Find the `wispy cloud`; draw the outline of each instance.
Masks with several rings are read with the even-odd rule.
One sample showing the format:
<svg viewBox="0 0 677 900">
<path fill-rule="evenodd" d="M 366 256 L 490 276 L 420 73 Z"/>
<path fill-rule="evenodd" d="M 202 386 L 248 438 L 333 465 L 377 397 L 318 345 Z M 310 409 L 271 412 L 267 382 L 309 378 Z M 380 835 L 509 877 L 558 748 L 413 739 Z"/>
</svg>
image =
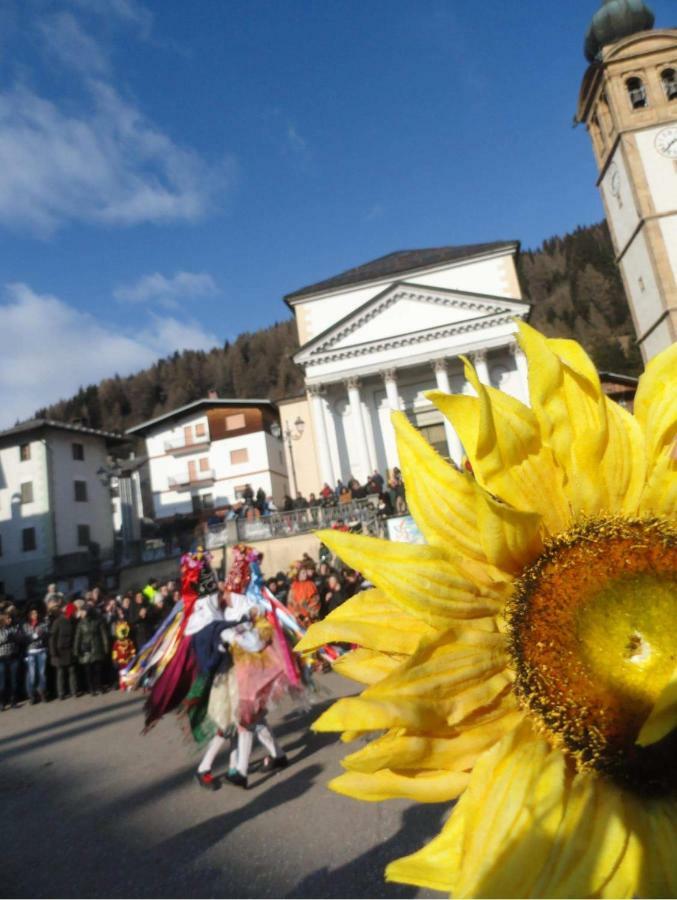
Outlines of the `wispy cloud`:
<svg viewBox="0 0 677 900">
<path fill-rule="evenodd" d="M 192 150 L 180 147 L 105 81 L 87 79 L 89 104 L 78 113 L 68 111 L 21 85 L 0 94 L 0 225 L 48 234 L 69 221 L 97 222 L 115 226 L 197 220 L 210 211 L 234 181 L 235 165 L 231 158 L 211 166 Z"/>
<path fill-rule="evenodd" d="M 98 42 L 83 30 L 75 17 L 70 12 L 60 12 L 46 17 L 37 23 L 37 27 L 47 48 L 61 64 L 95 75 L 106 75 L 109 71 L 109 59 Z"/>
<path fill-rule="evenodd" d="M 219 344 L 219 340 L 194 320 L 152 315 L 146 326 L 140 329 L 125 331 L 77 309 L 55 296 L 35 293 L 27 284 L 11 284 L 5 288 L 5 301 L 0 303 L 0 331 L 3 335 L 3 352 L 0 356 L 0 394 L 4 398 L 0 413 L 0 427 L 10 426 L 16 419 L 29 417 L 39 408 L 73 394 L 79 387 L 116 374 L 129 374 L 142 368 L 152 359 L 185 349 L 208 349 Z"/>
<path fill-rule="evenodd" d="M 384 214 L 384 208 L 380 203 L 375 203 L 367 210 L 363 217 L 366 222 L 372 221 L 381 218 Z"/>
<path fill-rule="evenodd" d="M 301 136 L 296 128 L 293 124 L 288 123 L 286 133 L 289 148 L 298 153 L 306 153 L 308 150 L 308 145 L 306 140 Z"/>
<path fill-rule="evenodd" d="M 187 300 L 212 296 L 218 294 L 218 288 L 215 281 L 209 273 L 196 273 L 181 271 L 170 277 L 157 272 L 152 274 L 145 275 L 132 284 L 120 286 L 113 291 L 113 296 L 120 301 L 139 304 L 146 303 L 156 303 L 168 307 L 177 307 L 180 300 Z"/>
<path fill-rule="evenodd" d="M 71 5 L 109 19 L 118 19 L 126 24 L 134 26 L 140 30 L 143 35 L 147 35 L 151 30 L 153 22 L 153 14 L 146 6 L 136 0 L 69 0 Z"/>
</svg>

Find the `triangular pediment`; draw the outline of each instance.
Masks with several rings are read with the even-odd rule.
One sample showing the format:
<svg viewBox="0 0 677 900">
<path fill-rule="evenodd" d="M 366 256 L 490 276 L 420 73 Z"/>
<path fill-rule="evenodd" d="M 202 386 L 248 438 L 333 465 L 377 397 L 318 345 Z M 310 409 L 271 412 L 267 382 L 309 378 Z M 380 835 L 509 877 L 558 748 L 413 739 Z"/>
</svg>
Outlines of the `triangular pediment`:
<svg viewBox="0 0 677 900">
<path fill-rule="evenodd" d="M 377 342 L 397 340 L 405 341 L 410 337 L 443 329 L 452 331 L 456 328 L 463 330 L 470 323 L 481 329 L 483 321 L 494 322 L 497 316 L 523 315 L 529 304 L 518 301 L 461 291 L 442 289 L 405 282 L 400 282 L 390 286 L 304 345 L 295 355 L 294 360 L 301 365 L 338 353 L 344 354 Z"/>
</svg>

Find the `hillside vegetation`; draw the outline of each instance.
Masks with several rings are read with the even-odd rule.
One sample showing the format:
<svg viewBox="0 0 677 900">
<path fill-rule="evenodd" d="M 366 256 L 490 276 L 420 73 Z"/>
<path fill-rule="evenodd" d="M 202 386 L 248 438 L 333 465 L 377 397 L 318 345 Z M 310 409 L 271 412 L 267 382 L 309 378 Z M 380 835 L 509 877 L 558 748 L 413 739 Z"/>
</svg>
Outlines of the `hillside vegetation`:
<svg viewBox="0 0 677 900">
<path fill-rule="evenodd" d="M 213 387 L 221 397 L 269 398 L 275 400 L 302 392 L 302 374 L 289 358 L 299 345 L 293 319 L 260 330 L 241 334 L 235 341 L 208 351 L 186 351 L 174 354 L 127 378 L 116 376 L 80 389 L 75 396 L 38 411 L 36 415 L 60 420 L 85 419 L 91 427 L 120 431 L 204 396 Z M 578 229 L 571 234 L 546 240 L 540 249 L 523 251 L 518 265 L 524 296 L 534 304 L 531 323 L 549 336 L 572 337 L 582 343 L 602 370 L 633 374 L 641 371 L 641 357 L 634 343 L 634 333 L 622 283 L 614 259 L 606 223 Z"/>
</svg>

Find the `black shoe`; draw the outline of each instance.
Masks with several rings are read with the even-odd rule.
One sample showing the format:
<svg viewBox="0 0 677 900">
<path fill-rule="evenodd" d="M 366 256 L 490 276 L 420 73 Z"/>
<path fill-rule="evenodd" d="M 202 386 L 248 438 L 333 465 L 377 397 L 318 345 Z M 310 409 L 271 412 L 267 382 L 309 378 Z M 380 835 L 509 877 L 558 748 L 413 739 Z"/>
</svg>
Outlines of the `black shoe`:
<svg viewBox="0 0 677 900">
<path fill-rule="evenodd" d="M 36 697 L 34 696 L 32 696 L 29 701 L 30 705 L 34 705 L 38 702 Z"/>
<path fill-rule="evenodd" d="M 67 699 L 67 695 L 64 694 L 59 696 L 59 700 L 63 701 L 63 700 Z"/>
<path fill-rule="evenodd" d="M 20 704 L 16 701 L 12 701 L 11 706 L 12 710 L 13 709 L 19 708 Z"/>
<path fill-rule="evenodd" d="M 248 782 L 246 777 L 242 775 L 237 771 L 231 772 L 230 770 L 226 773 L 225 777 L 227 781 L 234 785 L 242 788 L 246 790 L 248 786 Z"/>
<path fill-rule="evenodd" d="M 273 757 L 267 756 L 264 760 L 262 766 L 262 771 L 267 772 L 288 767 L 289 761 L 285 753 L 278 757 Z"/>
<path fill-rule="evenodd" d="M 100 692 L 98 691 L 93 691 L 92 694 L 92 696 L 99 696 Z"/>
<path fill-rule="evenodd" d="M 212 775 L 211 771 L 206 772 L 199 772 L 195 773 L 195 777 L 199 785 L 203 788 L 207 790 L 215 791 L 218 786 L 218 782 Z"/>
</svg>

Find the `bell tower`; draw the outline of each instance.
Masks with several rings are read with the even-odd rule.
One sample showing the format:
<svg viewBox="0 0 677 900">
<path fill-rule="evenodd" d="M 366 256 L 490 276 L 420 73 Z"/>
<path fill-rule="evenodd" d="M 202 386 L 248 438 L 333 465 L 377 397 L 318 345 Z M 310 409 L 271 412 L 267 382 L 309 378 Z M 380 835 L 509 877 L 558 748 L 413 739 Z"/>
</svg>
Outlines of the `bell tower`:
<svg viewBox="0 0 677 900">
<path fill-rule="evenodd" d="M 599 172 L 598 181 L 614 246 L 630 306 L 638 342 L 645 362 L 677 339 L 677 29 L 654 30 L 654 15 L 642 0 L 606 0 L 593 18 L 585 40 L 585 54 L 590 64 L 582 81 L 576 121 L 587 126 Z"/>
</svg>

